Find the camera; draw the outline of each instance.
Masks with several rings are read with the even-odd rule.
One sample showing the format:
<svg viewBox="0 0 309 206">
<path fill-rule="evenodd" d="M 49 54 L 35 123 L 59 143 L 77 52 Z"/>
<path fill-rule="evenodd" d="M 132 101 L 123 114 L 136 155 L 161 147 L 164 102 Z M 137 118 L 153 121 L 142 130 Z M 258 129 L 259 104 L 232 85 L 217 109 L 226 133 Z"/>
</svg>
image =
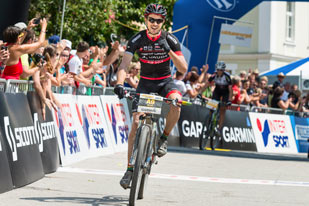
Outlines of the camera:
<svg viewBox="0 0 309 206">
<path fill-rule="evenodd" d="M 42 59 L 42 65 L 45 60 L 46 62 L 46 60 L 45 56 L 41 55 L 42 54 L 34 53 L 36 54 L 32 55 L 32 59 L 35 65 L 36 65 L 41 62 Z"/>
<path fill-rule="evenodd" d="M 41 18 L 37 18 L 35 19 L 34 19 L 33 23 L 36 24 L 36 25 L 40 23 Z"/>
<path fill-rule="evenodd" d="M 2 45 L 1 48 L 1 50 L 7 50 L 9 48 L 6 46 Z"/>
</svg>

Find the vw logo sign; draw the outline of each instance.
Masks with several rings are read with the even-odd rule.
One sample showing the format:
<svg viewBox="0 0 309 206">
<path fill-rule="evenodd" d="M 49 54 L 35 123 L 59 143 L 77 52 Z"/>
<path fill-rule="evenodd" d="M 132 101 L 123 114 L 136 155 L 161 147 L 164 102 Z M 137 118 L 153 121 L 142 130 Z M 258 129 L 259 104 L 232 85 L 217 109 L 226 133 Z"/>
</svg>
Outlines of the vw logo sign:
<svg viewBox="0 0 309 206">
<path fill-rule="evenodd" d="M 212 7 L 217 10 L 221 12 L 228 12 L 234 9 L 236 5 L 236 0 L 207 0 L 207 1 L 211 7 Z"/>
</svg>

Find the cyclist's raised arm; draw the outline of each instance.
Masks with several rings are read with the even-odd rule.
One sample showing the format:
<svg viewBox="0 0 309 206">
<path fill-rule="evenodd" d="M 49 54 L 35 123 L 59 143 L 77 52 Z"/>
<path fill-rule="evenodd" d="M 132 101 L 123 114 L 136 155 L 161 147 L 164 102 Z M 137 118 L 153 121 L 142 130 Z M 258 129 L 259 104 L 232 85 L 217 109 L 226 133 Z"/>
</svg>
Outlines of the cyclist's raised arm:
<svg viewBox="0 0 309 206">
<path fill-rule="evenodd" d="M 133 57 L 133 55 L 131 53 L 125 52 L 123 56 L 122 61 L 119 67 L 119 69 L 117 73 L 117 85 L 119 84 L 123 85 L 126 77 L 127 68 L 128 68 Z"/>
</svg>

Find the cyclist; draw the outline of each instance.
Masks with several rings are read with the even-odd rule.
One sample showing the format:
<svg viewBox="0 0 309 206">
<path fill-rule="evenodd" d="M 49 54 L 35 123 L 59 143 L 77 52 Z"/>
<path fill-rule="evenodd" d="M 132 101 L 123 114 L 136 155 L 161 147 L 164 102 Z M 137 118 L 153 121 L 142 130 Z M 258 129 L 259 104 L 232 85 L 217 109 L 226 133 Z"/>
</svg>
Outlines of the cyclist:
<svg viewBox="0 0 309 206">
<path fill-rule="evenodd" d="M 173 35 L 161 29 L 163 25 L 167 14 L 166 10 L 162 5 L 156 4 L 150 4 L 145 8 L 144 18 L 147 29 L 140 32 L 135 35 L 129 40 L 126 51 L 123 57 L 117 73 L 117 83 L 114 89 L 115 94 L 117 94 L 120 99 L 124 97 L 124 89 L 123 84 L 126 77 L 126 71 L 129 66 L 135 52 L 139 55 L 141 66 L 140 80 L 136 92 L 139 93 L 157 93 L 162 96 L 173 99 L 181 99 L 182 96 L 173 82 L 171 75 L 170 64 L 170 60 L 172 60 L 179 72 L 184 73 L 187 71 L 187 64 L 181 51 L 179 40 Z M 125 190 L 130 184 L 133 173 L 133 165 L 130 165 L 130 160 L 139 120 L 142 113 L 137 113 L 137 102 L 133 102 L 132 108 L 133 116 L 133 121 L 130 133 L 128 139 L 128 165 L 127 170 L 120 182 L 120 184 Z M 157 153 L 160 158 L 167 153 L 167 137 L 178 120 L 180 115 L 180 108 L 171 105 L 170 110 L 168 114 L 164 131 L 160 138 Z"/>
<path fill-rule="evenodd" d="M 209 83 L 213 81 L 215 82 L 215 87 L 212 98 L 213 99 L 229 104 L 231 103 L 233 95 L 232 84 L 231 78 L 229 73 L 225 71 L 226 66 L 225 62 L 221 61 L 220 61 L 215 65 L 216 71 L 209 79 Z M 221 136 L 221 130 L 223 125 L 225 114 L 226 108 L 227 107 L 224 106 L 220 107 L 220 116 L 219 123 L 218 136 Z"/>
</svg>

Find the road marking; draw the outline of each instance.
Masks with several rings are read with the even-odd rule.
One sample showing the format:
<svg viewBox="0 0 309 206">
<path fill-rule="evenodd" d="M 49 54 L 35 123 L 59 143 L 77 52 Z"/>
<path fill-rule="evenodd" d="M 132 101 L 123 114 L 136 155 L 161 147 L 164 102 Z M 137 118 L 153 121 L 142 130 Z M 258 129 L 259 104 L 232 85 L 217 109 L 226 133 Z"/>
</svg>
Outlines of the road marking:
<svg viewBox="0 0 309 206">
<path fill-rule="evenodd" d="M 206 182 L 214 183 L 237 184 L 247 184 L 258 185 L 281 186 L 288 186 L 305 187 L 309 187 L 309 182 L 290 181 L 276 180 L 263 180 L 247 179 L 225 178 L 212 177 L 190 176 L 182 175 L 168 174 L 164 174 L 154 173 L 149 175 L 152 178 L 164 179 L 177 180 L 189 181 Z M 109 170 L 87 169 L 80 168 L 64 167 L 60 167 L 59 169 L 58 167 L 58 172 L 76 173 L 87 174 L 108 175 L 117 176 L 121 176 L 125 173 L 123 171 Z"/>
</svg>

